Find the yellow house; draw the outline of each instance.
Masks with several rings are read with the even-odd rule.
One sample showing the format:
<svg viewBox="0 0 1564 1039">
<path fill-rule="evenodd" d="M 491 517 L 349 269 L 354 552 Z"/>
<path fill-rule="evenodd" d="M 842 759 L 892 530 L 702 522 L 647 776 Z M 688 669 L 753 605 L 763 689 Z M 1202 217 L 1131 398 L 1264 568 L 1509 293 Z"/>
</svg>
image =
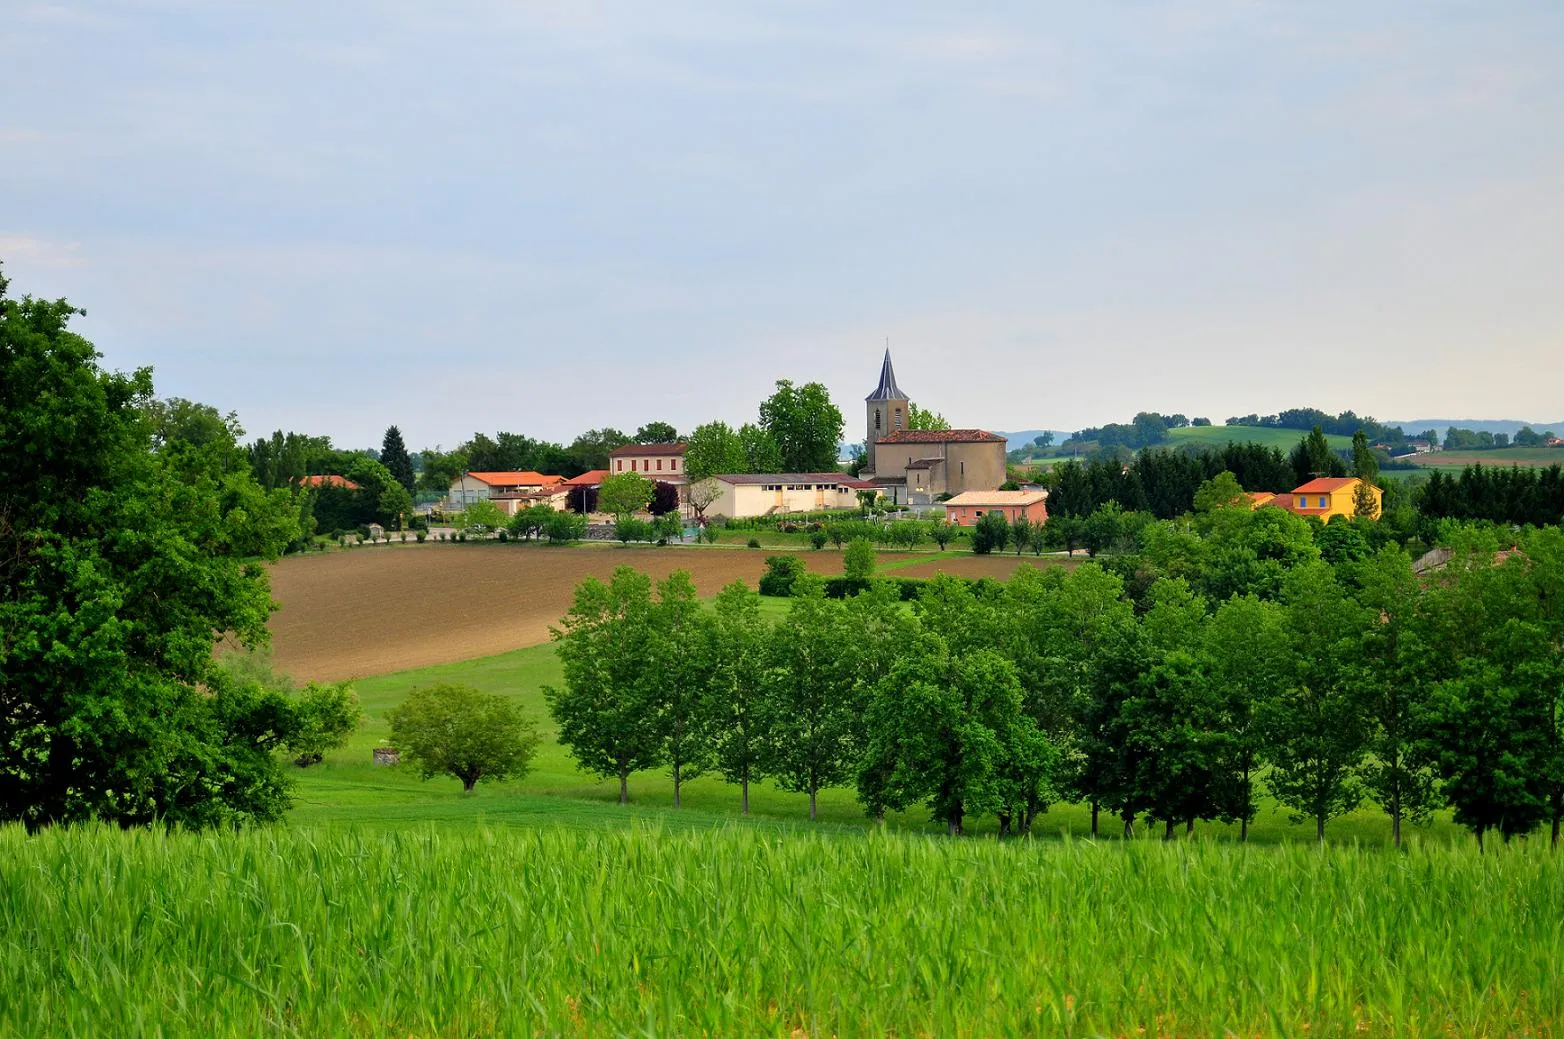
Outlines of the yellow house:
<svg viewBox="0 0 1564 1039">
<path fill-rule="evenodd" d="M 1361 480 L 1354 477 L 1342 478 L 1318 478 L 1294 489 L 1287 498 L 1286 508 L 1298 515 L 1318 517 L 1324 523 L 1336 516 L 1352 518 L 1356 515 L 1355 496 Z M 1374 519 L 1382 510 L 1383 491 L 1369 484 L 1375 503 Z M 1272 504 L 1280 504 L 1280 500 L 1273 500 Z"/>
</svg>

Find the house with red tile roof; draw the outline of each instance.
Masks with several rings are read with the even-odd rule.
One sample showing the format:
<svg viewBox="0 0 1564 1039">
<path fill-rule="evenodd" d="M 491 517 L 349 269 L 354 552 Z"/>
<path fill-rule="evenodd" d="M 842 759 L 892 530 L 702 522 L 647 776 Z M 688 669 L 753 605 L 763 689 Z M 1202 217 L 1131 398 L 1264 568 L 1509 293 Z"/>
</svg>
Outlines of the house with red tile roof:
<svg viewBox="0 0 1564 1039">
<path fill-rule="evenodd" d="M 507 472 L 470 472 L 465 472 L 450 485 L 448 496 L 449 507 L 455 511 L 461 511 L 474 501 L 492 499 L 502 495 L 516 495 L 540 492 L 562 486 L 565 482 L 563 477 L 529 471 Z"/>
<path fill-rule="evenodd" d="M 1336 516 L 1354 517 L 1357 512 L 1355 501 L 1356 493 L 1362 481 L 1355 477 L 1338 478 L 1316 478 L 1296 488 L 1286 496 L 1285 508 L 1297 515 L 1315 517 L 1325 522 Z M 1369 485 L 1375 501 L 1375 517 L 1381 512 L 1383 493 L 1380 488 Z M 1274 503 L 1279 504 L 1282 496 L 1278 495 Z"/>
<path fill-rule="evenodd" d="M 352 490 L 360 489 L 358 484 L 340 475 L 331 474 L 323 475 L 310 475 L 302 477 L 298 483 L 299 487 L 312 489 L 326 486 Z"/>
</svg>

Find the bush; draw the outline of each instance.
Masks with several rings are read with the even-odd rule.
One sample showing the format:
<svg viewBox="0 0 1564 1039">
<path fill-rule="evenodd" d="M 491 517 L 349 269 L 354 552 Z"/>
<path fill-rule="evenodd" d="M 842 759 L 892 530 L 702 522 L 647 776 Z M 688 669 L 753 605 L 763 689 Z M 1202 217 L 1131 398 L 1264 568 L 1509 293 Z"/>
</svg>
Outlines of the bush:
<svg viewBox="0 0 1564 1039">
<path fill-rule="evenodd" d="M 809 534 L 809 542 L 815 550 L 822 550 L 828 539 L 826 533 L 822 530 L 816 530 Z"/>
<path fill-rule="evenodd" d="M 873 575 L 876 559 L 874 550 L 867 539 L 858 536 L 850 542 L 844 554 L 844 576 L 852 579 L 866 581 Z"/>
<path fill-rule="evenodd" d="M 427 531 L 423 529 L 415 530 L 415 538 L 418 543 L 424 543 L 427 538 Z"/>
<path fill-rule="evenodd" d="M 802 560 L 795 556 L 785 555 L 766 558 L 767 571 L 761 578 L 759 584 L 759 593 L 764 596 L 779 597 L 791 597 L 797 579 L 804 574 L 805 568 Z"/>
<path fill-rule="evenodd" d="M 620 515 L 615 519 L 613 528 L 615 538 L 625 545 L 632 541 L 650 541 L 653 537 L 653 525 L 629 515 Z"/>
<path fill-rule="evenodd" d="M 509 541 L 509 533 L 503 528 L 497 531 L 497 539 L 502 543 Z"/>
<path fill-rule="evenodd" d="M 824 585 L 827 598 L 840 599 L 854 596 L 866 590 L 877 581 L 887 581 L 896 586 L 902 601 L 915 601 L 928 581 L 922 579 L 908 578 L 892 578 L 860 579 L 843 576 L 827 579 Z"/>
<path fill-rule="evenodd" d="M 304 767 L 320 762 L 325 752 L 342 746 L 362 722 L 363 716 L 358 700 L 349 683 L 315 683 L 311 682 L 298 696 L 295 709 L 298 728 L 288 740 L 287 749 L 295 755 L 295 764 Z"/>
<path fill-rule="evenodd" d="M 716 526 L 709 524 L 701 528 L 700 533 L 700 539 L 707 544 L 715 544 L 718 538 L 718 530 Z"/>
<path fill-rule="evenodd" d="M 584 536 L 587 528 L 587 516 L 578 513 L 564 512 L 554 512 L 544 523 L 543 534 L 551 544 L 557 544 L 573 542 Z"/>
<path fill-rule="evenodd" d="M 754 537 L 750 537 L 747 542 L 747 547 L 751 549 L 758 549 L 762 547 L 760 541 Z"/>
</svg>

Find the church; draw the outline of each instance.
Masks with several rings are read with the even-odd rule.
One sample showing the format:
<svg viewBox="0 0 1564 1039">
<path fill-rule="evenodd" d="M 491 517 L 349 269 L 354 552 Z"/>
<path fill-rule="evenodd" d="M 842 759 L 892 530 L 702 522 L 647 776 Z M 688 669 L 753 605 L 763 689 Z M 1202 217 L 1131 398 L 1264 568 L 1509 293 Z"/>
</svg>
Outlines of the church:
<svg viewBox="0 0 1564 1039">
<path fill-rule="evenodd" d="M 907 429 L 909 397 L 897 385 L 890 354 L 886 349 L 878 385 L 866 399 L 866 457 L 859 479 L 872 482 L 888 499 L 899 504 L 931 504 L 946 497 L 968 491 L 996 490 L 1006 479 L 1006 438 L 981 429 L 918 430 Z"/>
</svg>

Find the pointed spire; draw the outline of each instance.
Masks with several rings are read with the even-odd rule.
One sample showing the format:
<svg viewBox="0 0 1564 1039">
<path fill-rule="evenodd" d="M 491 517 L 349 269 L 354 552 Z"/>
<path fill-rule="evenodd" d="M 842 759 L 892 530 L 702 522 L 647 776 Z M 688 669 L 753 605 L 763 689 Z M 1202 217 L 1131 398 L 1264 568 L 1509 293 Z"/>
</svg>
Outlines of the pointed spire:
<svg viewBox="0 0 1564 1039">
<path fill-rule="evenodd" d="M 878 385 L 874 391 L 866 397 L 866 401 L 890 400 L 904 400 L 908 399 L 896 384 L 890 353 L 888 346 L 885 353 Z"/>
</svg>

